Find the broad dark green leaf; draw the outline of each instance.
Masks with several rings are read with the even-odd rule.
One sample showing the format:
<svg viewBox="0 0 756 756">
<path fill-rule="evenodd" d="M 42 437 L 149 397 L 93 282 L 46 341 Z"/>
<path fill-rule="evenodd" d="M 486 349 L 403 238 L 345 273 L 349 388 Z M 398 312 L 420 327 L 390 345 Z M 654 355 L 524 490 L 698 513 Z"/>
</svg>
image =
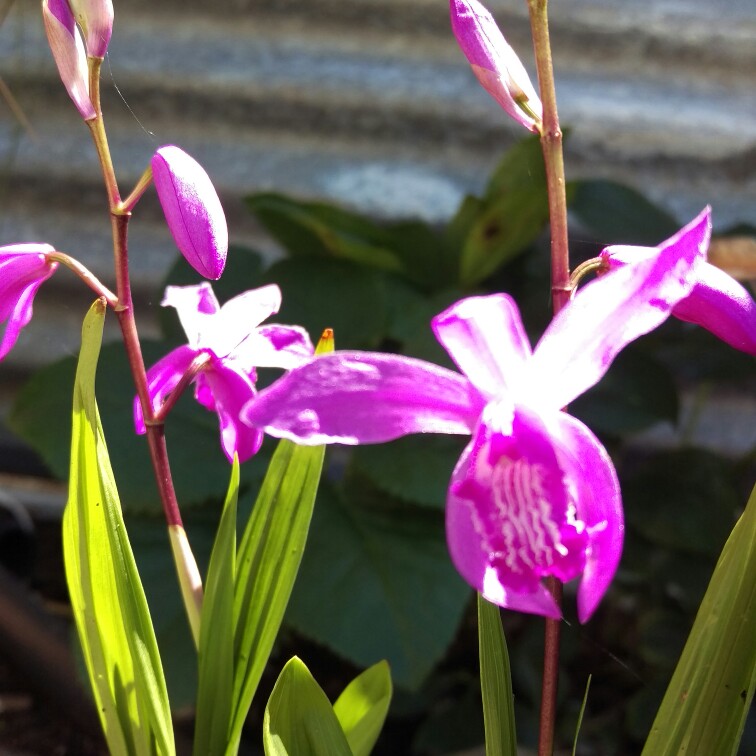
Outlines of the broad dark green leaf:
<svg viewBox="0 0 756 756">
<path fill-rule="evenodd" d="M 345 501 L 328 486 L 322 486 L 314 516 L 308 547 L 287 615 L 287 621 L 303 634 L 322 643 L 361 666 L 367 666 L 385 657 L 390 665 L 395 684 L 416 689 L 451 644 L 470 592 L 458 576 L 448 557 L 442 520 L 438 513 L 400 505 L 387 512 L 361 506 L 359 501 Z"/>
<path fill-rule="evenodd" d="M 616 244 L 629 244 L 654 246 L 678 231 L 681 225 L 671 215 L 654 204 L 633 188 L 613 181 L 596 179 L 587 179 L 571 183 L 570 213 L 578 219 L 585 229 L 594 235 L 598 241 L 605 245 Z"/>
<path fill-rule="evenodd" d="M 263 743 L 266 756 L 352 756 L 352 752 L 328 698 L 300 659 L 293 657 L 283 669 L 272 692 L 265 711 L 263 727 Z"/>
<path fill-rule="evenodd" d="M 508 651 L 502 627 L 499 607 L 491 604 L 478 594 L 478 628 L 480 672 L 486 744 L 486 756 L 517 756 L 517 747 L 511 674 Z"/>
<path fill-rule="evenodd" d="M 234 608 L 234 665 L 233 710 L 229 738 L 229 753 L 235 753 L 250 705 L 278 633 L 303 555 L 322 467 L 324 452 L 323 447 L 303 447 L 281 440 L 273 457 L 245 530 L 238 551 Z"/>
<path fill-rule="evenodd" d="M 72 607 L 97 707 L 111 754 L 171 754 L 175 752 L 169 702 L 158 650 L 147 604 L 126 531 L 95 398 L 95 380 L 106 305 L 98 300 L 85 318 L 82 334 L 82 342 L 74 388 L 69 494 L 63 520 L 64 560 Z"/>
<path fill-rule="evenodd" d="M 239 463 L 235 456 L 228 490 L 207 573 L 201 616 L 198 663 L 198 688 L 194 737 L 194 753 L 198 756 L 224 753 L 228 742 L 230 721 L 233 709 L 234 661 L 234 599 L 236 564 L 236 518 L 239 483 Z"/>
<path fill-rule="evenodd" d="M 756 685 L 756 548 L 756 488 L 754 488 L 745 511 L 733 530 L 722 552 L 685 647 L 651 730 L 643 752 L 648 756 L 663 756 L 667 754 L 736 754 Z"/>
<path fill-rule="evenodd" d="M 333 706 L 334 711 L 354 756 L 368 756 L 379 736 L 389 709 L 392 695 L 392 686 L 389 666 L 385 661 L 381 661 L 364 671 L 346 687 Z"/>
</svg>

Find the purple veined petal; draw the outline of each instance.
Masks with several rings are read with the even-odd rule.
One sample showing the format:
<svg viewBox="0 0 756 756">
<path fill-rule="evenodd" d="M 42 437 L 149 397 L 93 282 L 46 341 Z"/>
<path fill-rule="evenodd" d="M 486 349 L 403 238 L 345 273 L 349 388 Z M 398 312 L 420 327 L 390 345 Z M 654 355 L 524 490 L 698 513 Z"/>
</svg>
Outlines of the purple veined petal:
<svg viewBox="0 0 756 756">
<path fill-rule="evenodd" d="M 540 100 L 523 65 L 512 48 L 506 41 L 491 15 L 477 0 L 450 0 L 450 10 L 452 30 L 475 75 L 481 84 L 510 116 L 530 130 L 537 133 L 542 117 L 542 108 Z"/>
<path fill-rule="evenodd" d="M 77 109 L 84 120 L 91 120 L 97 116 L 89 95 L 89 75 L 85 48 L 67 0 L 43 0 L 42 7 L 45 30 L 52 53 L 62 81 Z"/>
<path fill-rule="evenodd" d="M 148 393 L 154 410 L 157 411 L 162 405 L 187 371 L 197 354 L 195 349 L 185 345 L 177 348 L 170 352 L 151 367 L 147 372 Z M 133 410 L 135 429 L 137 434 L 144 434 L 146 431 L 142 409 L 139 398 L 135 396 Z"/>
<path fill-rule="evenodd" d="M 337 352 L 318 356 L 304 365 L 294 369 L 263 391 L 245 407 L 242 416 L 245 422 L 263 429 L 271 435 L 309 445 L 328 443 L 352 444 L 385 442 L 410 433 L 439 433 L 464 434 L 472 431 L 484 406 L 485 401 L 464 376 L 432 364 L 411 358 L 381 353 L 359 352 Z"/>
<path fill-rule="evenodd" d="M 112 33 L 114 14 L 112 0 L 69 0 L 71 8 L 77 22 L 83 30 L 85 39 L 87 55 L 91 57 L 101 58 L 105 56 Z"/>
<path fill-rule="evenodd" d="M 240 294 L 225 303 L 211 325 L 211 330 L 204 336 L 204 343 L 219 357 L 236 356 L 236 351 L 243 348 L 243 343 L 263 320 L 278 312 L 281 304 L 281 293 L 278 285 L 272 284 Z M 252 359 L 250 363 L 250 367 L 259 363 Z"/>
<path fill-rule="evenodd" d="M 756 303 L 747 290 L 732 277 L 720 269 L 708 263 L 704 263 L 698 267 L 697 281 L 689 295 L 674 307 L 672 314 L 682 320 L 702 326 L 729 345 L 756 357 Z"/>
<path fill-rule="evenodd" d="M 244 462 L 256 453 L 262 444 L 263 432 L 242 422 L 240 418 L 244 405 L 248 403 L 255 393 L 254 385 L 248 376 L 233 369 L 229 364 L 215 359 L 212 368 L 203 373 L 203 378 L 213 397 L 220 425 L 221 445 L 228 460 L 232 462 L 236 451 L 240 462 Z"/>
<path fill-rule="evenodd" d="M 239 363 L 245 366 L 272 367 L 289 370 L 303 364 L 312 358 L 314 352 L 314 348 L 306 331 L 302 327 L 269 324 L 256 329 L 244 339 L 234 352 L 232 356 L 235 363 Z"/>
<path fill-rule="evenodd" d="M 517 387 L 525 381 L 531 353 L 530 345 L 514 300 L 504 293 L 487 296 L 466 298 L 453 305 L 432 320 L 432 327 L 436 337 L 452 358 L 458 367 L 487 399 L 495 398 L 504 390 L 516 393 Z"/>
<path fill-rule="evenodd" d="M 534 350 L 531 366 L 533 379 L 528 401 L 556 409 L 566 405 L 600 380 L 619 351 L 632 341 L 657 327 L 666 320 L 675 305 L 687 296 L 694 286 L 699 265 L 704 261 L 711 233 L 710 212 L 708 208 L 673 237 L 659 245 L 657 254 L 634 265 L 625 266 L 602 276 L 586 285 L 555 317 Z"/>
<path fill-rule="evenodd" d="M 198 285 L 186 286 L 167 286 L 160 306 L 175 308 L 189 344 L 192 348 L 197 349 L 207 346 L 206 333 L 211 330 L 213 321 L 221 308 L 209 283 L 202 283 Z"/>
<path fill-rule="evenodd" d="M 170 231 L 178 248 L 192 267 L 204 277 L 215 280 L 221 276 L 225 265 L 228 248 L 228 232 L 225 216 L 217 193 L 207 173 L 193 158 L 176 146 L 168 145 L 159 148 L 153 156 L 151 162 L 155 186 Z"/>
<path fill-rule="evenodd" d="M 568 471 L 575 488 L 577 515 L 585 524 L 589 539 L 586 562 L 578 592 L 578 616 L 581 623 L 588 622 L 614 577 L 621 557 L 624 535 L 624 520 L 619 483 L 613 464 L 606 450 L 589 429 L 577 419 L 565 413 L 558 413 L 558 432 L 563 450 L 560 461 Z"/>
</svg>

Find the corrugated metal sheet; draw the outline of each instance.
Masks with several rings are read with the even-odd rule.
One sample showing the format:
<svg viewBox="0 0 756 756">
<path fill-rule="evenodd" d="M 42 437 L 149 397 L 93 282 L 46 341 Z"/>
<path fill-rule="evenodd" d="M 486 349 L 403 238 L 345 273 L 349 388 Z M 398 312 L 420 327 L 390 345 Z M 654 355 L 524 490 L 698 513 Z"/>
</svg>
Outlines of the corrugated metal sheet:
<svg viewBox="0 0 756 756">
<path fill-rule="evenodd" d="M 228 211 L 232 238 L 268 246 L 239 200 L 248 191 L 273 188 L 298 195 L 326 197 L 384 216 L 416 215 L 439 221 L 449 216 L 464 192 L 479 190 L 502 151 L 521 135 L 477 84 L 450 34 L 447 0 L 217 0 L 213 2 L 116 0 L 116 26 L 104 72 L 106 119 L 115 162 L 124 190 L 138 177 L 158 144 L 178 143 L 198 159 L 216 181 Z M 714 205 L 716 226 L 756 219 L 756 3 L 745 0 L 551 0 L 560 118 L 572 130 L 566 155 L 570 176 L 605 176 L 627 181 L 687 217 L 708 202 Z M 34 127 L 30 135 L 0 103 L 1 241 L 45 240 L 79 257 L 110 281 L 109 227 L 89 136 L 59 82 L 43 33 L 38 2 L 15 0 L 0 30 L 0 70 Z M 4 377 L 78 348 L 78 326 L 87 298 L 63 270 L 41 291 L 35 319 L 3 366 Z M 132 259 L 138 297 L 145 302 L 175 253 L 153 196 L 139 206 L 132 227 Z M 533 71 L 525 0 L 491 0 L 490 4 L 508 38 Z M 149 311 L 139 319 L 148 334 L 152 328 Z"/>
</svg>

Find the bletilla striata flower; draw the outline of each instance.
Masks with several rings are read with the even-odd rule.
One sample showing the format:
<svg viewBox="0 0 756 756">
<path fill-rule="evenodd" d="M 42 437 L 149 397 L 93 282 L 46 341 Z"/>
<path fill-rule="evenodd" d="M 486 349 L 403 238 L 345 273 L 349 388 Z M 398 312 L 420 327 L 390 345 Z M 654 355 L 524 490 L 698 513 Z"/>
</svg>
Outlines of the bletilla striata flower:
<svg viewBox="0 0 756 756">
<path fill-rule="evenodd" d="M 672 314 L 681 320 L 702 326 L 729 345 L 756 357 L 756 303 L 747 290 L 737 281 L 721 269 L 706 262 L 697 267 L 695 283 L 689 295 L 674 307 Z M 610 270 L 638 263 L 657 254 L 656 248 L 643 248 L 618 245 L 606 248 L 601 255 Z"/>
<path fill-rule="evenodd" d="M 542 122 L 542 104 L 523 65 L 512 48 L 506 41 L 488 10 L 476 0 L 450 0 L 451 23 L 453 32 L 463 53 L 467 58 L 475 75 L 481 84 L 509 115 L 531 131 L 538 133 Z"/>
<path fill-rule="evenodd" d="M 169 145 L 158 149 L 152 158 L 151 164 L 155 186 L 170 231 L 178 248 L 192 267 L 204 277 L 214 280 L 220 278 L 225 265 L 228 249 L 228 231 L 224 212 L 216 191 L 208 175 L 199 163 L 178 147 Z"/>
<path fill-rule="evenodd" d="M 75 18 L 83 32 L 87 55 L 94 58 L 104 58 L 112 33 L 114 14 L 112 0 L 70 0 L 70 5 Z"/>
<path fill-rule="evenodd" d="M 578 614 L 583 623 L 591 616 L 614 576 L 620 557 L 624 530 L 620 493 L 615 472 L 606 450 L 586 426 L 560 409 L 599 381 L 621 348 L 665 321 L 674 306 L 689 293 L 710 237 L 709 216 L 704 214 L 658 247 L 656 256 L 616 271 L 586 285 L 554 319 L 532 353 L 514 300 L 503 294 L 463 299 L 432 320 L 433 331 L 463 374 L 459 374 L 416 359 L 380 353 L 345 352 L 316 357 L 264 390 L 244 408 L 243 419 L 273 435 L 308 444 L 335 442 L 349 444 L 385 442 L 409 433 L 472 434 L 472 438 L 454 469 L 447 496 L 446 531 L 451 558 L 461 575 L 487 599 L 503 607 L 558 618 L 561 612 L 541 580 L 549 575 L 566 582 L 583 574 L 578 592 Z"/>
<path fill-rule="evenodd" d="M 48 259 L 47 254 L 54 252 L 54 248 L 46 244 L 30 244 L 11 245 L 0 247 L 0 324 L 7 322 L 0 345 L 0 359 L 4 358 L 15 344 L 22 328 L 28 324 L 33 314 L 33 299 L 40 285 L 53 275 L 57 267 L 58 263 Z"/>
<path fill-rule="evenodd" d="M 168 286 L 161 305 L 175 307 L 189 343 L 177 348 L 157 362 L 147 373 L 148 389 L 153 408 L 157 412 L 189 371 L 193 374 L 195 397 L 202 406 L 218 414 L 223 449 L 230 462 L 236 451 L 243 462 L 259 450 L 263 433 L 240 422 L 241 407 L 255 395 L 256 367 L 273 367 L 289 369 L 311 359 L 313 347 L 307 334 L 302 328 L 273 324 L 261 326 L 261 322 L 279 310 L 282 294 L 277 286 L 271 285 L 243 293 L 220 307 L 210 285 L 204 284 L 181 287 Z M 146 432 L 140 401 L 134 400 L 134 417 L 137 434 Z"/>
<path fill-rule="evenodd" d="M 85 48 L 71 8 L 67 0 L 43 0 L 42 7 L 44 24 L 49 44 L 62 81 L 81 116 L 86 121 L 96 118 L 96 113 L 90 97 L 89 86 L 89 73 Z"/>
</svg>

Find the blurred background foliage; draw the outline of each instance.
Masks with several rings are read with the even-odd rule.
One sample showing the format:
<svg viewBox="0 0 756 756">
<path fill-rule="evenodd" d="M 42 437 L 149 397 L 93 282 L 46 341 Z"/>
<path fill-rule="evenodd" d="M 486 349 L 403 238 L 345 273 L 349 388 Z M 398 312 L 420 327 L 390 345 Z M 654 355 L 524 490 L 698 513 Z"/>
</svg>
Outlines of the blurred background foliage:
<svg viewBox="0 0 756 756">
<path fill-rule="evenodd" d="M 756 448 L 723 454 L 688 443 L 681 410 L 683 395 L 705 399 L 719 391 L 752 391 L 753 362 L 697 328 L 673 321 L 623 352 L 602 382 L 570 408 L 603 439 L 621 477 L 627 522 L 626 546 L 618 576 L 593 620 L 583 628 L 574 617 L 574 585 L 566 586 L 559 735 L 569 745 L 589 673 L 593 678 L 578 753 L 587 754 L 638 753 L 679 655 L 720 550 L 746 500 L 756 473 Z M 297 652 L 328 692 L 338 692 L 355 670 L 387 657 L 397 690 L 389 723 L 375 752 L 423 754 L 445 753 L 482 743 L 474 601 L 448 560 L 442 513 L 448 480 L 465 438 L 410 437 L 380 446 L 330 448 L 307 547 L 274 664 Z M 224 277 L 213 286 L 220 301 L 265 283 L 277 283 L 283 291 L 283 306 L 275 321 L 304 325 L 315 341 L 325 327 L 334 328 L 337 348 L 393 351 L 453 366 L 429 330 L 429 319 L 462 295 L 505 290 L 516 298 L 533 344 L 550 320 L 546 187 L 538 141 L 528 137 L 503 156 L 482 196 L 468 196 L 445 226 L 432 226 L 416 220 L 385 224 L 333 205 L 264 192 L 247 197 L 247 207 L 282 248 L 283 257 L 268 267 L 255 249 L 232 248 Z M 195 688 L 194 655 L 177 590 L 145 443 L 133 433 L 131 381 L 120 343 L 104 347 L 98 377 L 99 403 L 130 533 L 154 617 L 174 708 L 193 704 Z M 217 419 L 185 395 L 169 418 L 167 429 L 172 466 L 191 541 L 202 565 L 206 563 L 230 469 L 218 445 Z M 690 220 L 673 218 L 629 187 L 603 180 L 581 180 L 568 185 L 573 265 L 596 254 L 608 243 L 655 245 Z M 68 471 L 70 398 L 75 362 L 71 357 L 37 371 L 18 396 L 9 421 L 12 429 L 37 451 L 53 476 L 64 479 Z M 503 613 L 512 664 L 519 740 L 524 746 L 535 742 L 541 678 L 542 623 L 534 617 Z M 245 520 L 275 443 L 269 439 L 258 456 L 241 466 L 240 518 Z M 164 340 L 143 344 L 148 366 L 184 339 L 174 310 L 160 312 Z M 198 283 L 197 275 L 180 259 L 154 293 L 157 302 L 165 285 Z M 640 433 L 659 426 L 678 430 L 673 448 Z M 756 754 L 756 734 L 750 726 L 741 753 Z M 260 386 L 276 377 L 261 370 Z"/>
</svg>

